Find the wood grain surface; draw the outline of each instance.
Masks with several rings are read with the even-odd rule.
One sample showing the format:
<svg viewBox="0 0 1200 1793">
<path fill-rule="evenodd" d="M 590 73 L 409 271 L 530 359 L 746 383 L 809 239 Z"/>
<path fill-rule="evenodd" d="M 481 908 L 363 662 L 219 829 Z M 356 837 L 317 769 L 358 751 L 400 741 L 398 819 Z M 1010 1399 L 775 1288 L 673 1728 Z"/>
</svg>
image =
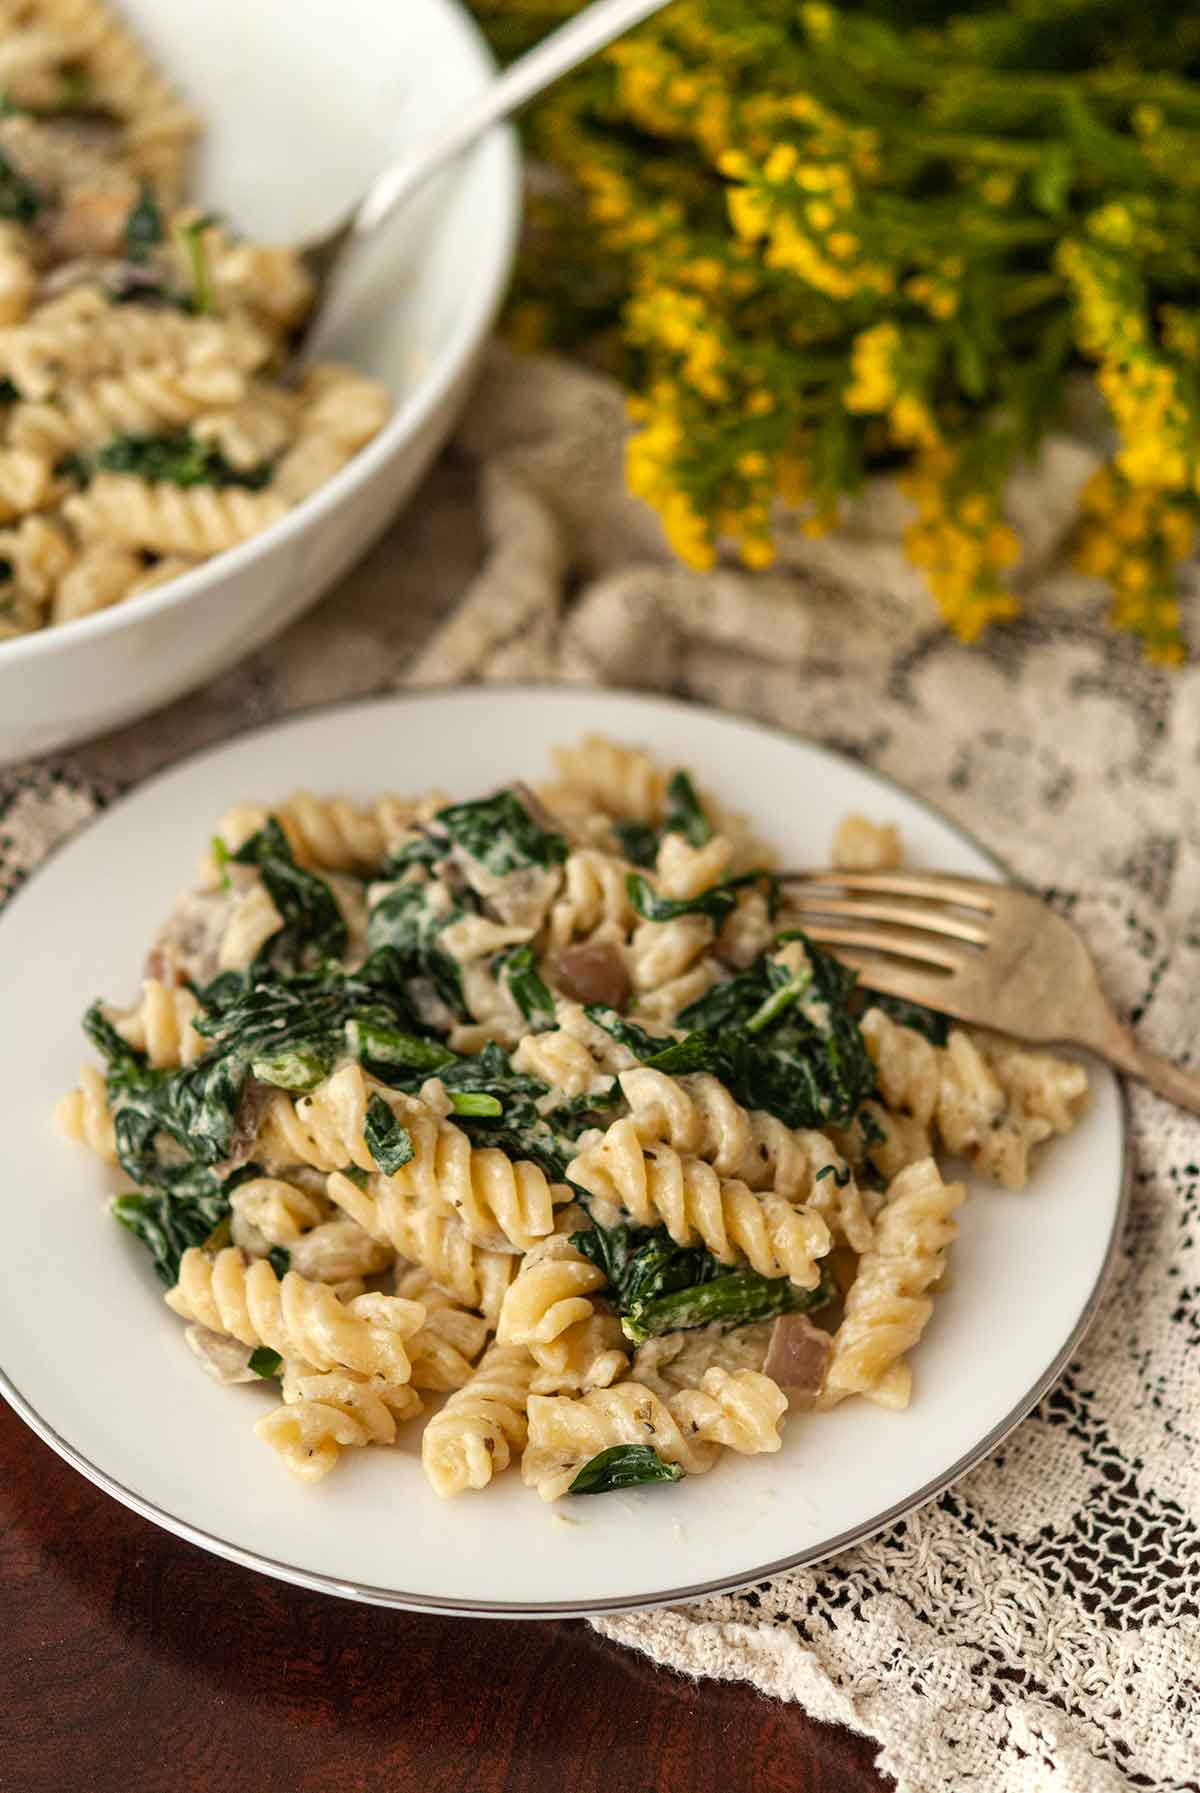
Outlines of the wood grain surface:
<svg viewBox="0 0 1200 1793">
<path fill-rule="evenodd" d="M 889 1786 L 872 1769 L 873 1745 L 739 1686 L 686 1681 L 602 1640 L 583 1622 L 522 1623 L 460 1620 L 389 1612 L 309 1593 L 229 1565 L 159 1530 L 109 1499 L 60 1461 L 0 1402 L 0 1790 L 15 1793 L 363 1793 L 703 1793 L 881 1793 Z"/>
</svg>

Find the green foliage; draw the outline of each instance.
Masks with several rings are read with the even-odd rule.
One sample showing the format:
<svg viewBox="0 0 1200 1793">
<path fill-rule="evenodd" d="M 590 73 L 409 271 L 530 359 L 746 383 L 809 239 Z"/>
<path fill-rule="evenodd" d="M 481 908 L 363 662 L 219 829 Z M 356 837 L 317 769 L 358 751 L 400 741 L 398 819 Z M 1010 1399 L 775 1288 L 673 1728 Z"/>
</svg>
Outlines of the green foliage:
<svg viewBox="0 0 1200 1793">
<path fill-rule="evenodd" d="M 1200 37 L 1192 11 L 1158 0 L 1132 11 L 1106 0 L 1050 0 L 1034 5 L 796 4 L 796 0 L 679 0 L 544 96 L 524 116 L 529 150 L 555 174 L 536 191 L 508 318 L 519 344 L 577 352 L 626 381 L 638 427 L 627 449 L 630 488 L 658 509 L 669 541 L 687 562 L 706 567 L 725 545 L 754 567 L 770 564 L 777 499 L 812 533 L 828 529 L 871 471 L 898 471 L 919 512 L 905 542 L 949 624 L 968 641 L 1019 607 L 1009 574 L 1021 548 L 1003 518 L 1006 477 L 1062 420 L 1077 372 L 1095 368 L 1115 426 L 1110 483 L 1081 496 L 1083 567 L 1111 585 L 1115 623 L 1138 632 L 1152 657 L 1169 662 L 1183 653 L 1174 569 L 1191 554 L 1200 509 L 1195 442 L 1200 438 Z M 470 0 L 499 54 L 516 55 L 581 0 Z"/>
</svg>

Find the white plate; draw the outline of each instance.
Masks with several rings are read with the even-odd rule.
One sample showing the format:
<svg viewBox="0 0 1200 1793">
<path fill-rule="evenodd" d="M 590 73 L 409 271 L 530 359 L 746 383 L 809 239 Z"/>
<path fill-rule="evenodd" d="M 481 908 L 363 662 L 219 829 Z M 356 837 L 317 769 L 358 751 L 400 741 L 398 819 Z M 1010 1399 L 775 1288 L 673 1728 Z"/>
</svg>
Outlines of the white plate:
<svg viewBox="0 0 1200 1793">
<path fill-rule="evenodd" d="M 415 1447 L 351 1452 L 319 1487 L 297 1483 L 252 1433 L 251 1421 L 273 1401 L 268 1389 L 219 1387 L 199 1373 L 140 1246 L 105 1214 L 106 1172 L 55 1130 L 51 1108 L 85 1055 L 77 1020 L 91 997 L 130 998 L 149 937 L 184 885 L 217 817 L 237 797 L 279 799 L 298 786 L 359 796 L 438 784 L 461 796 L 546 770 L 550 746 L 594 729 L 647 745 L 670 763 L 684 763 L 781 846 L 785 863 L 826 861 L 833 825 L 848 808 L 899 821 L 913 863 L 988 877 L 996 865 L 945 820 L 877 775 L 815 746 L 743 721 L 660 699 L 579 689 L 481 689 L 409 696 L 321 711 L 243 737 L 158 776 L 109 810 L 53 857 L 0 918 L 0 987 L 4 1017 L 0 1125 L 7 1160 L 0 1387 L 29 1424 L 69 1462 L 129 1507 L 216 1553 L 290 1581 L 381 1604 L 500 1615 L 579 1614 L 678 1600 L 745 1583 L 834 1552 L 927 1500 L 990 1451 L 1058 1376 L 1091 1319 L 1124 1209 L 1124 1114 L 1117 1079 L 1094 1062 L 1092 1106 L 1077 1132 L 1048 1149 L 1026 1194 L 973 1185 L 953 1256 L 953 1277 L 915 1354 L 915 1399 L 903 1415 L 852 1402 L 825 1416 L 792 1418 L 778 1456 L 723 1460 L 710 1475 L 659 1488 L 547 1507 L 510 1472 L 483 1493 L 443 1503 L 426 1486 Z"/>
</svg>

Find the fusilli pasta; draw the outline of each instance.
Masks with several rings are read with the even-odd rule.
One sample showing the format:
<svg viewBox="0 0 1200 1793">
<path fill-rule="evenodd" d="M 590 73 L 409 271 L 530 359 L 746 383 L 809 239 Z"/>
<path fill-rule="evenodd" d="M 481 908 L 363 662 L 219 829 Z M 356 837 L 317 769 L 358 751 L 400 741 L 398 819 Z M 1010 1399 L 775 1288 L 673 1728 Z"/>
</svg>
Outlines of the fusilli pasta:
<svg viewBox="0 0 1200 1793">
<path fill-rule="evenodd" d="M 324 1283 L 311 1283 L 291 1270 L 280 1281 L 265 1260 L 248 1261 L 238 1247 L 228 1247 L 212 1258 L 195 1246 L 183 1253 L 178 1282 L 164 1298 L 176 1313 L 253 1347 L 265 1346 L 285 1358 L 299 1358 L 320 1370 L 347 1368 L 398 1385 L 411 1381 L 411 1365 L 406 1345 L 426 1317 L 422 1305 L 394 1297 L 364 1294 L 345 1304 Z"/>
<path fill-rule="evenodd" d="M 723 1445 L 745 1455 L 780 1449 L 778 1425 L 787 1405 L 783 1394 L 770 1379 L 754 1371 L 727 1372 L 715 1367 L 706 1372 L 699 1389 L 681 1391 L 664 1402 L 651 1389 L 632 1381 L 590 1391 L 579 1398 L 531 1396 L 528 1403 L 529 1440 L 522 1461 L 522 1478 L 547 1501 L 565 1494 L 581 1468 L 603 1451 L 619 1445 L 648 1444 L 664 1462 L 677 1465 L 688 1474 L 702 1474 L 713 1466 Z"/>
<path fill-rule="evenodd" d="M 313 303 L 314 283 L 294 250 L 240 240 L 211 216 L 178 205 L 194 122 L 125 28 L 98 0 L 38 0 L 6 12 L 0 46 L 0 155 L 14 192 L 12 216 L 0 221 L 0 366 L 6 397 L 0 408 L 0 522 L 50 521 L 70 553 L 45 592 L 36 595 L 13 574 L 0 575 L 0 640 L 74 620 L 149 590 L 268 527 L 340 469 L 381 428 L 389 405 L 382 386 L 347 367 L 312 365 L 294 388 L 282 379 L 290 335 Z"/>
<path fill-rule="evenodd" d="M 496 1344 L 487 1351 L 467 1384 L 449 1397 L 442 1409 L 429 1420 L 422 1437 L 422 1463 L 430 1485 L 446 1499 L 469 1489 L 480 1490 L 507 1467 L 513 1453 L 523 1449 L 527 1437 L 526 1408 L 533 1359 L 521 1348 Z"/>
<path fill-rule="evenodd" d="M 934 1144 L 1019 1187 L 1034 1146 L 1076 1125 L 1088 1088 L 1081 1066 L 914 1010 L 901 1026 L 884 1000 L 866 1011 L 842 968 L 776 914 L 776 890 L 753 872 L 767 857 L 744 824 L 641 750 L 593 740 L 564 755 L 548 812 L 518 783 L 474 801 L 389 796 L 365 804 L 300 791 L 276 806 L 244 802 L 226 812 L 200 877 L 155 939 L 132 1005 L 94 1005 L 84 1023 L 108 1070 L 89 1065 L 59 1107 L 63 1127 L 134 1181 L 112 1211 L 149 1250 L 195 1358 L 218 1383 L 257 1388 L 280 1375 L 282 1399 L 255 1428 L 299 1477 L 322 1477 L 346 1447 L 392 1444 L 427 1392 L 446 1399 L 424 1426 L 421 1461 L 439 1496 L 482 1488 L 521 1453 L 523 1479 L 548 1500 L 707 1471 L 721 1451 L 775 1451 L 785 1405 L 818 1413 L 855 1394 L 890 1408 L 909 1401 L 909 1357 L 929 1320 L 964 1191 L 938 1173 Z M 50 511 L 0 529 L 0 552 L 29 609 L 108 601 L 141 553 L 108 537 L 81 544 Z M 89 428 L 66 388 L 0 418 L 0 481 L 54 471 L 61 444 Z M 313 374 L 290 403 L 321 416 L 335 447 L 361 429 L 369 401 L 337 380 Z M 302 301 L 284 267 L 261 263 L 271 292 L 242 298 L 245 328 L 268 333 Z M 36 328 L 76 345 L 96 300 L 66 292 Z M 841 857 L 891 856 L 888 831 L 859 822 L 842 830 Z M 110 377 L 136 396 L 160 365 L 131 351 Z M 254 263 L 223 237 L 213 245 L 231 293 Z M 231 461 L 252 451 L 252 418 L 240 447 L 232 425 L 211 435 Z M 248 405 L 267 404 L 251 370 L 236 370 Z M 209 373 L 205 360 L 171 368 L 171 379 Z M 11 64 L 34 87 L 43 64 Z M 93 380 L 87 403 L 110 402 Z"/>
<path fill-rule="evenodd" d="M 599 1199 L 624 1209 L 642 1224 L 661 1223 L 680 1246 L 702 1242 L 721 1263 L 744 1261 L 764 1276 L 785 1276 L 802 1288 L 813 1288 L 819 1280 L 818 1259 L 831 1248 L 829 1230 L 818 1214 L 772 1194 L 755 1194 L 740 1180 L 722 1177 L 700 1158 L 684 1157 L 661 1142 L 644 1148 L 632 1119 L 620 1119 L 584 1149 L 568 1168 L 568 1179 Z"/>
</svg>

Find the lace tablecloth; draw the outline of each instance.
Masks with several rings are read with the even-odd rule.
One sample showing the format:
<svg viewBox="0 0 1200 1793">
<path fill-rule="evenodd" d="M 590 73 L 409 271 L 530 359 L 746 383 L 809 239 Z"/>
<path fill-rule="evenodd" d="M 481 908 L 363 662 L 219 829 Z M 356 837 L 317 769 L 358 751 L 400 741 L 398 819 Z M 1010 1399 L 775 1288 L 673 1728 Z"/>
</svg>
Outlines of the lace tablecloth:
<svg viewBox="0 0 1200 1793">
<path fill-rule="evenodd" d="M 53 760 L 0 773 L 0 896 L 20 882 L 50 847 L 100 805 L 160 764 L 236 730 L 309 705 L 414 683 L 534 677 L 658 687 L 786 725 L 890 773 L 944 808 L 1037 884 L 1055 889 L 1088 935 L 1113 993 L 1155 1046 L 1194 1062 L 1200 979 L 1200 664 L 1169 674 L 1141 663 L 1135 645 L 1104 630 L 1095 586 L 1059 570 L 1055 555 L 1074 492 L 1092 464 L 1086 449 L 1061 441 L 1011 495 L 1029 549 L 1025 619 L 969 650 L 945 636 L 898 547 L 899 501 L 875 491 L 835 539 L 785 538 L 778 572 L 691 574 L 669 561 L 652 517 L 622 492 L 622 401 L 607 382 L 548 361 L 516 363 L 498 349 L 455 444 L 411 510 L 338 592 L 237 671 L 147 720 Z M 686 1673 L 740 1679 L 877 1739 L 879 1765 L 907 1793 L 1099 1793 L 1200 1786 L 1200 1126 L 1139 1089 L 1132 1096 L 1136 1157 L 1132 1209 L 1113 1286 L 1092 1334 L 1058 1387 L 989 1462 L 924 1510 L 835 1560 L 734 1595 L 599 1623 L 605 1635 Z"/>
</svg>

